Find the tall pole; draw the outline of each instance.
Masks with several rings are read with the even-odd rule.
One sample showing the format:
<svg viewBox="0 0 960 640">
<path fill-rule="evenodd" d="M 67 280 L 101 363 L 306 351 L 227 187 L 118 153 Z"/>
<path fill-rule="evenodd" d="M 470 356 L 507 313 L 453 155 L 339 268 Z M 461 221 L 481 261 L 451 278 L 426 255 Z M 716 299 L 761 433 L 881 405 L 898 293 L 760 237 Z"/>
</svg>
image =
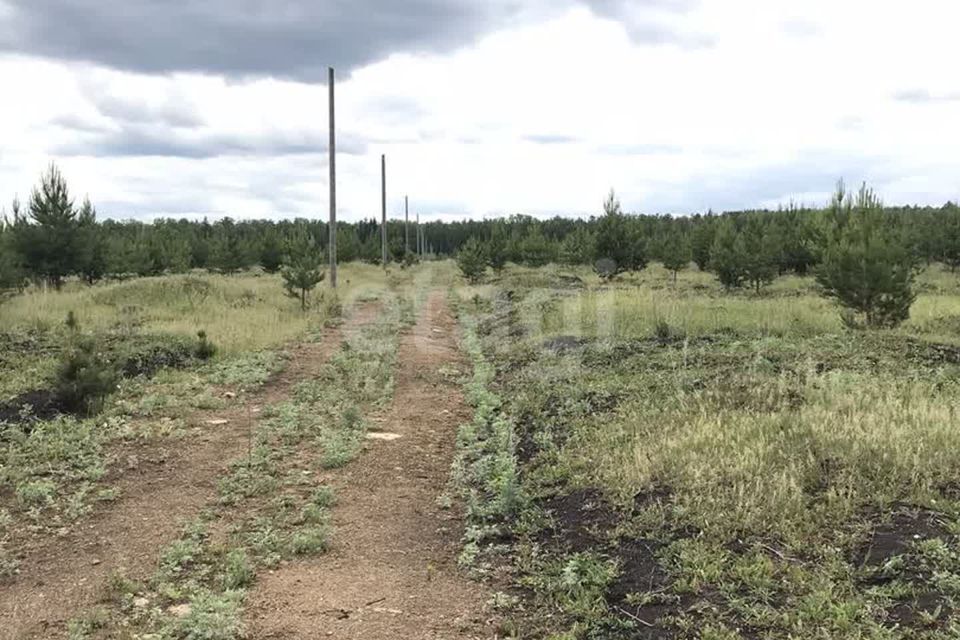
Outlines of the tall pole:
<svg viewBox="0 0 960 640">
<path fill-rule="evenodd" d="M 416 231 L 417 253 L 418 257 L 422 257 L 421 245 L 420 238 L 421 238 L 420 233 L 420 216 L 419 211 L 416 216 Z"/>
<path fill-rule="evenodd" d="M 409 253 L 409 217 L 408 196 L 405 195 L 405 223 L 404 227 L 405 245 L 405 253 Z"/>
<path fill-rule="evenodd" d="M 386 168 L 385 153 L 381 157 L 381 166 L 382 206 L 382 218 L 381 233 L 382 255 L 382 263 L 385 271 L 387 267 L 387 242 L 386 209 Z"/>
<path fill-rule="evenodd" d="M 328 79 L 329 103 L 329 186 L 330 191 L 329 200 L 329 236 L 328 245 L 330 276 L 330 282 L 331 288 L 337 288 L 337 253 L 336 190 L 336 148 L 335 125 L 335 90 L 334 86 L 335 74 L 334 69 L 330 66 Z"/>
</svg>

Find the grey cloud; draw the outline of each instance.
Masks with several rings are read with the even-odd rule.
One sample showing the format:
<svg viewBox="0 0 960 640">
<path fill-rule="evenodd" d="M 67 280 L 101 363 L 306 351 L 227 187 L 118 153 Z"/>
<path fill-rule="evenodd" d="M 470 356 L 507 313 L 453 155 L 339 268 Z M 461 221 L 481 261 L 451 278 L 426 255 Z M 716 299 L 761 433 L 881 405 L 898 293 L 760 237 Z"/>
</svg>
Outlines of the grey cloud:
<svg viewBox="0 0 960 640">
<path fill-rule="evenodd" d="M 109 131 L 109 126 L 99 118 L 90 118 L 76 113 L 72 113 L 54 118 L 51 122 L 52 125 L 61 127 L 75 132 L 100 134 Z"/>
<path fill-rule="evenodd" d="M 713 42 L 707 34 L 687 32 L 670 21 L 696 7 L 700 0 L 390 0 L 179 0 L 171 3 L 154 0 L 125 0 L 121 6 L 101 0 L 7 0 L 7 13 L 0 11 L 0 51 L 73 61 L 81 61 L 129 71 L 156 74 L 176 72 L 210 73 L 239 78 L 269 76 L 321 82 L 329 65 L 345 73 L 397 53 L 443 53 L 469 45 L 487 33 L 506 27 L 544 19 L 578 5 L 588 6 L 594 14 L 621 22 L 635 41 L 647 44 L 671 44 L 689 48 L 709 47 Z"/>
<path fill-rule="evenodd" d="M 701 211 L 711 208 L 716 211 L 744 209 L 758 207 L 767 202 L 787 202 L 797 194 L 812 193 L 830 193 L 838 179 L 843 178 L 852 185 L 864 180 L 882 192 L 882 185 L 897 176 L 894 164 L 887 158 L 845 154 L 832 150 L 806 151 L 803 156 L 794 160 L 758 166 L 751 170 L 736 173 L 722 169 L 691 176 L 681 185 L 662 184 L 655 188 L 647 205 L 654 205 L 655 210 L 680 212 Z M 818 202 L 804 204 L 823 204 Z"/>
<path fill-rule="evenodd" d="M 673 45 L 688 49 L 696 49 L 712 47 L 715 43 L 714 38 L 708 34 L 685 29 L 682 24 L 683 15 L 692 11 L 700 4 L 700 0 L 581 0 L 597 16 L 618 21 L 622 24 L 634 42 L 651 45 Z"/>
<path fill-rule="evenodd" d="M 277 156 L 325 153 L 327 148 L 327 133 L 313 131 L 264 133 L 253 135 L 246 135 L 227 133 L 210 133 L 197 130 L 181 131 L 154 126 L 144 126 L 128 124 L 118 131 L 106 132 L 63 145 L 56 149 L 57 153 L 64 156 L 123 157 L 161 156 L 199 159 L 226 156 Z M 342 133 L 338 138 L 338 152 L 349 155 L 361 155 L 366 152 L 367 142 L 358 137 Z"/>
<path fill-rule="evenodd" d="M 382 118 L 387 118 L 393 121 L 404 123 L 416 122 L 428 116 L 429 112 L 425 105 L 413 98 L 402 96 L 379 95 L 370 97 L 366 100 L 361 108 L 366 112 L 374 114 Z"/>
<path fill-rule="evenodd" d="M 86 95 L 95 105 L 101 114 L 109 118 L 135 123 L 149 123 L 162 122 L 173 127 L 195 127 L 200 125 L 204 122 L 197 114 L 191 102 L 182 96 L 170 96 L 163 103 L 156 105 L 139 100 L 134 97 L 105 94 L 98 91 L 86 91 Z"/>
<path fill-rule="evenodd" d="M 11 13 L 0 26 L 0 50 L 60 59 L 85 61 L 119 69 L 150 73 L 185 71 L 216 73 L 231 76 L 273 76 L 312 80 L 323 79 L 329 64 L 347 72 L 397 52 L 443 52 L 467 45 L 483 34 L 522 16 L 527 19 L 540 13 L 530 7 L 569 6 L 570 0 L 556 3 L 509 0 L 323 0 L 188 0 L 167 3 L 154 0 L 125 0 L 121 5 L 101 0 L 10 0 Z"/>
<path fill-rule="evenodd" d="M 925 104 L 943 102 L 956 102 L 960 101 L 960 92 L 955 92 L 935 94 L 926 89 L 908 89 L 899 91 L 893 94 L 893 98 L 897 101 L 918 104 Z"/>
</svg>

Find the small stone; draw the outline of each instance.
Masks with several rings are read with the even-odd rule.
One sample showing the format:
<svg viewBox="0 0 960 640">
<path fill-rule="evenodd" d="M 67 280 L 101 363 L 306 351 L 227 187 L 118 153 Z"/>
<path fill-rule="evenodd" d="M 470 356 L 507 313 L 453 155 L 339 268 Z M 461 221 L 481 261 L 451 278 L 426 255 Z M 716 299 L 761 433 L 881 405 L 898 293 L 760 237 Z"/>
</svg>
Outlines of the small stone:
<svg viewBox="0 0 960 640">
<path fill-rule="evenodd" d="M 101 560 L 96 558 L 91 560 L 91 565 L 96 566 L 100 564 L 101 564 Z"/>
<path fill-rule="evenodd" d="M 180 618 L 185 617 L 191 613 L 191 605 L 186 603 L 183 604 L 175 605 L 168 607 L 167 612 L 175 617 Z"/>
<path fill-rule="evenodd" d="M 210 426 L 222 426 L 228 424 L 230 420 L 224 419 L 212 419 L 206 421 L 206 424 Z"/>
<path fill-rule="evenodd" d="M 138 597 L 133 600 L 132 604 L 136 608 L 145 608 L 149 604 L 149 600 L 145 597 Z"/>
<path fill-rule="evenodd" d="M 392 441 L 396 440 L 402 437 L 402 435 L 394 433 L 386 432 L 371 432 L 366 435 L 367 440 Z"/>
<path fill-rule="evenodd" d="M 232 392 L 224 392 L 224 397 L 228 399 L 232 399 L 236 398 L 236 393 Z"/>
</svg>

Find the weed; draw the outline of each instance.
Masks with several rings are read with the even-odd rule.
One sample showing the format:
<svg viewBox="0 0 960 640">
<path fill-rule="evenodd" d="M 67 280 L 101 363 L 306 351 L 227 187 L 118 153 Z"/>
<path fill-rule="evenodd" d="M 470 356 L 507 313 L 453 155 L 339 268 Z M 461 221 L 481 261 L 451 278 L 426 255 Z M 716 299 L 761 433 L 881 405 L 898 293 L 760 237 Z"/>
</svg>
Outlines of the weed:
<svg viewBox="0 0 960 640">
<path fill-rule="evenodd" d="M 217 351 L 216 347 L 207 337 L 206 331 L 200 329 L 197 333 L 198 341 L 194 352 L 197 358 L 201 360 L 208 360 L 214 356 Z"/>
<path fill-rule="evenodd" d="M 82 618 L 69 621 L 67 630 L 69 640 L 85 640 L 93 636 L 95 632 L 104 628 L 108 625 L 110 618 L 109 611 L 101 607 L 96 607 L 89 612 Z"/>
<path fill-rule="evenodd" d="M 467 504 L 470 523 L 460 560 L 475 570 L 504 562 L 533 593 L 541 612 L 563 612 L 550 623 L 518 611 L 544 637 L 629 637 L 649 630 L 651 637 L 777 637 L 948 638 L 960 573 L 955 553 L 960 512 L 955 483 L 960 471 L 960 439 L 948 428 L 960 403 L 960 360 L 947 340 L 944 316 L 958 313 L 955 286 L 921 287 L 913 319 L 888 333 L 846 332 L 832 307 L 818 299 L 809 279 L 781 278 L 762 296 L 720 296 L 716 284 L 697 272 L 680 273 L 676 286 L 657 285 L 657 269 L 599 286 L 589 275 L 574 293 L 557 282 L 551 270 L 509 269 L 495 288 L 462 287 L 453 292 L 475 374 L 463 385 L 475 417 L 459 430 L 453 477 Z M 600 527 L 576 509 L 573 518 L 544 519 L 531 496 L 588 495 L 591 491 L 606 501 Z M 484 532 L 491 523 L 506 532 L 498 537 Z"/>
<path fill-rule="evenodd" d="M 99 410 L 105 397 L 117 389 L 117 374 L 112 364 L 105 360 L 92 339 L 82 338 L 76 341 L 75 345 L 66 351 L 53 381 L 55 392 L 61 404 L 69 411 L 91 414 Z"/>
<path fill-rule="evenodd" d="M 175 619 L 170 623 L 167 630 L 172 637 L 184 640 L 235 640 L 241 637 L 243 629 L 241 614 L 243 595 L 241 591 L 228 591 L 221 593 L 214 593 L 206 590 L 202 590 L 189 600 L 189 612 L 181 618 Z"/>
<path fill-rule="evenodd" d="M 310 498 L 310 502 L 314 505 L 320 508 L 330 508 L 336 504 L 336 496 L 333 488 L 327 485 L 322 485 L 313 492 Z"/>
<path fill-rule="evenodd" d="M 13 578 L 18 574 L 19 570 L 20 562 L 6 547 L 1 541 L 0 543 L 0 583 Z"/>
<path fill-rule="evenodd" d="M 228 552 L 224 560 L 224 565 L 222 571 L 221 588 L 226 591 L 233 591 L 245 588 L 251 585 L 255 577 L 255 572 L 244 550 L 237 548 Z"/>
<path fill-rule="evenodd" d="M 48 505 L 53 501 L 57 488 L 56 484 L 49 480 L 34 480 L 21 483 L 16 488 L 16 493 L 17 499 L 21 506 L 25 508 Z"/>
<path fill-rule="evenodd" d="M 318 525 L 313 525 L 304 528 L 294 533 L 290 541 L 289 548 L 291 553 L 297 556 L 312 555 L 322 553 L 328 549 L 330 532 L 326 526 Z"/>
</svg>

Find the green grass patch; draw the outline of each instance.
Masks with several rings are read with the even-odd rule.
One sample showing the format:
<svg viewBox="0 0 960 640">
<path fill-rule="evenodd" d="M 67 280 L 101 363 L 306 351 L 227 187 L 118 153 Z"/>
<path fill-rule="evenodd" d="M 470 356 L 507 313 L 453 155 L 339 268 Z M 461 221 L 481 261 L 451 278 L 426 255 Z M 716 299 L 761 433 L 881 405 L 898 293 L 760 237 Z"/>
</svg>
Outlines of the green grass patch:
<svg viewBox="0 0 960 640">
<path fill-rule="evenodd" d="M 698 273 L 684 273 L 675 287 L 655 269 L 604 287 L 583 273 L 574 287 L 561 269 L 510 271 L 493 286 L 454 291 L 475 373 L 465 387 L 476 414 L 461 430 L 454 476 L 466 499 L 470 521 L 461 562 L 485 572 L 506 563 L 531 595 L 512 625 L 531 637 L 597 638 L 650 637 L 749 638 L 951 638 L 958 634 L 956 545 L 960 542 L 960 432 L 953 428 L 960 405 L 960 350 L 939 336 L 951 326 L 960 291 L 940 270 L 924 273 L 914 319 L 895 331 L 855 332 L 844 329 L 834 308 L 817 297 L 810 280 L 783 278 L 763 293 L 726 296 Z M 501 500 L 504 486 L 520 500 Z"/>
</svg>

